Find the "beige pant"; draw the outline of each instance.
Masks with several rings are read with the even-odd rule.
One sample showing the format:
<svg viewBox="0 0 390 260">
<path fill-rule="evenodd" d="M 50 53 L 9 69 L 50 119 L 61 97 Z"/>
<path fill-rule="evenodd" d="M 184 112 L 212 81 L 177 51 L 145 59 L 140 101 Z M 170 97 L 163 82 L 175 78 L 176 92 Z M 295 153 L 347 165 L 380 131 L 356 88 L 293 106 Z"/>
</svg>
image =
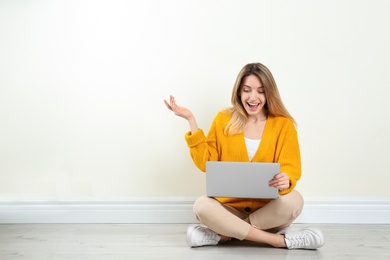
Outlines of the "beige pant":
<svg viewBox="0 0 390 260">
<path fill-rule="evenodd" d="M 272 232 L 276 232 L 281 229 L 288 226 L 298 217 L 302 210 L 304 202 L 301 194 L 297 191 L 294 190 L 289 193 L 271 201 L 263 207 L 250 214 L 243 213 L 232 207 L 224 205 L 215 199 L 204 196 L 199 197 L 195 202 L 193 207 L 195 215 L 200 222 L 205 225 L 218 234 L 242 240 L 246 237 L 251 226 L 263 230 Z M 250 224 L 243 220 L 249 217 Z"/>
</svg>

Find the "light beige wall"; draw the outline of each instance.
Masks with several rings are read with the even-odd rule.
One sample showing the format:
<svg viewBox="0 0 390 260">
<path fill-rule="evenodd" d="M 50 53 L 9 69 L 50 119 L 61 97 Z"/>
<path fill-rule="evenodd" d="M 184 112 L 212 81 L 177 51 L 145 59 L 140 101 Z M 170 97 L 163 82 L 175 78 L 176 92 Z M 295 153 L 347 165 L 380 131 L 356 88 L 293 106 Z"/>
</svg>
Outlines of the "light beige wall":
<svg viewBox="0 0 390 260">
<path fill-rule="evenodd" d="M 285 103 L 298 122 L 304 175 L 297 188 L 307 197 L 389 198 L 388 152 L 390 145 L 389 99 L 390 37 L 390 1 L 180 1 L 0 1 L 0 201 L 61 200 L 124 200 L 141 197 L 193 197 L 205 193 L 204 177 L 192 163 L 183 136 L 188 129 L 187 122 L 173 116 L 163 105 L 163 99 L 174 93 L 179 104 L 189 106 L 197 116 L 199 125 L 207 131 L 217 111 L 229 105 L 231 89 L 238 71 L 248 62 L 259 61 L 268 66 L 274 74 Z"/>
</svg>

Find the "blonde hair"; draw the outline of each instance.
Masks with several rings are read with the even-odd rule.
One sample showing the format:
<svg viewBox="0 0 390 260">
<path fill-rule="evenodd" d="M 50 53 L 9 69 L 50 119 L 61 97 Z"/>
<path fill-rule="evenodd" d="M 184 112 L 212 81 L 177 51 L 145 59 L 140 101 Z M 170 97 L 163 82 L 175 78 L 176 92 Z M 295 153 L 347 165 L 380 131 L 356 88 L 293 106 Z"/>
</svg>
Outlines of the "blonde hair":
<svg viewBox="0 0 390 260">
<path fill-rule="evenodd" d="M 240 92 L 242 83 L 244 78 L 250 75 L 254 75 L 258 77 L 264 88 L 266 100 L 266 104 L 264 106 L 265 112 L 267 116 L 282 116 L 291 119 L 294 123 L 296 123 L 294 119 L 287 110 L 282 101 L 275 81 L 269 69 L 261 63 L 249 63 L 242 68 L 238 75 L 233 88 L 231 100 L 233 107 L 226 109 L 225 113 L 231 114 L 231 118 L 224 130 L 225 134 L 230 135 L 239 134 L 244 130 L 248 117 L 247 113 L 241 101 Z"/>
</svg>

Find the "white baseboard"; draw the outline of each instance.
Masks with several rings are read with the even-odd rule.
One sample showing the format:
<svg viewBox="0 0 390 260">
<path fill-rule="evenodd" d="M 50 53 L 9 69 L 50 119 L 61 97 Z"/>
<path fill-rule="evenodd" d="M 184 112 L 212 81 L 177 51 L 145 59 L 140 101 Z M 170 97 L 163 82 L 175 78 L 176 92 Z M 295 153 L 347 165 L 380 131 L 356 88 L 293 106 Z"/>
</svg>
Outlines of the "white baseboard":
<svg viewBox="0 0 390 260">
<path fill-rule="evenodd" d="M 116 201 L 70 202 L 29 202 L 7 203 L 0 203 L 0 223 L 97 223 L 192 223 L 196 221 L 192 212 L 192 206 L 194 199 L 171 198 L 163 200 L 161 199 L 150 199 L 146 198 L 141 200 L 121 201 Z"/>
<path fill-rule="evenodd" d="M 154 199 L 149 198 L 136 200 L 115 202 L 100 201 L 88 202 L 0 202 L 0 224 L 31 223 L 179 223 L 194 223 L 196 220 L 191 209 L 195 198 L 176 198 Z M 355 224 L 359 223 L 366 224 L 390 224 L 390 200 L 342 200 L 338 199 L 328 200 L 306 200 L 304 210 L 295 223 L 334 223 Z"/>
<path fill-rule="evenodd" d="M 324 199 L 313 199 L 307 200 L 306 198 L 304 208 L 302 214 L 296 219 L 295 223 L 330 223 L 353 224 L 390 224 L 390 199 L 335 199 L 328 200 Z"/>
</svg>

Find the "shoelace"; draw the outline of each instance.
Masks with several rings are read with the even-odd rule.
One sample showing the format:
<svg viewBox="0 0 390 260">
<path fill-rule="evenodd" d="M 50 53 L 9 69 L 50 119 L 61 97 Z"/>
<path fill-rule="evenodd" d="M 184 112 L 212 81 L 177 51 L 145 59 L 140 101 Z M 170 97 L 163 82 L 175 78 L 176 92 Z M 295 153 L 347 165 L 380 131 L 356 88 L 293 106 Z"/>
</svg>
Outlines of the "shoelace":
<svg viewBox="0 0 390 260">
<path fill-rule="evenodd" d="M 302 246 L 307 246 L 306 234 L 304 233 L 298 236 L 292 237 L 294 238 L 289 238 L 290 242 L 291 242 L 291 246 L 295 247 L 297 246 L 301 247 Z"/>
</svg>

